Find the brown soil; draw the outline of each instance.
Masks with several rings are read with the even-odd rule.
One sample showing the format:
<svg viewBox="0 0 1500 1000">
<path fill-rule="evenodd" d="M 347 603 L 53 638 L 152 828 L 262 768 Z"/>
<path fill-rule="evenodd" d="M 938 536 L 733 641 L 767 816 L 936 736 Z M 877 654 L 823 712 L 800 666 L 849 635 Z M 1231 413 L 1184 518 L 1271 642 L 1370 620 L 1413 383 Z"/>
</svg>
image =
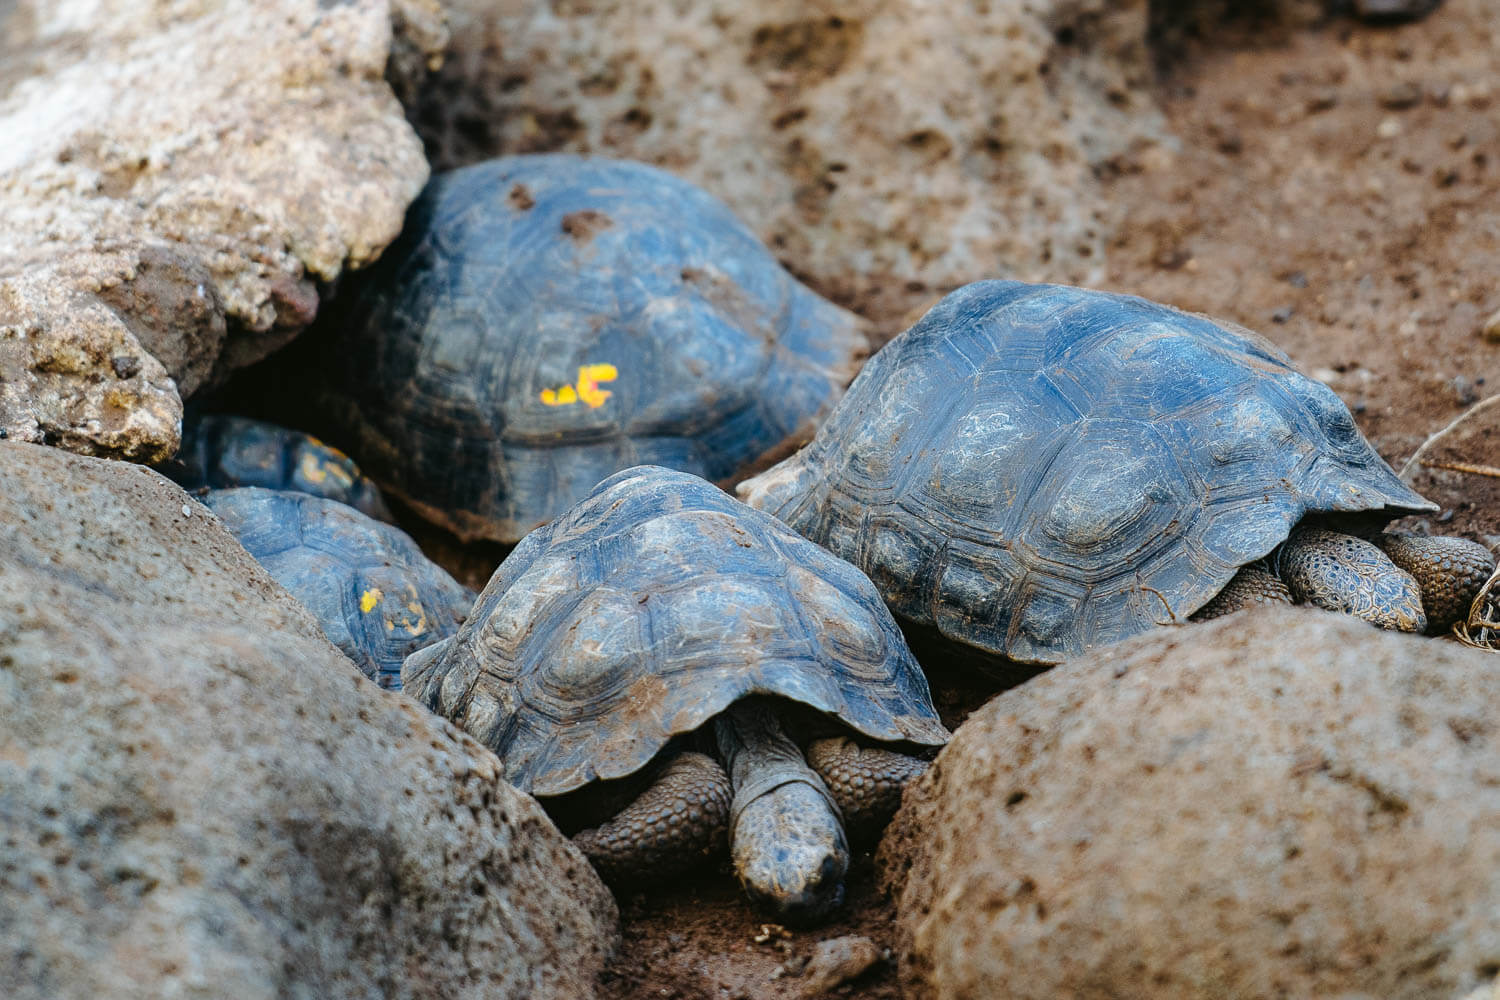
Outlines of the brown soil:
<svg viewBox="0 0 1500 1000">
<path fill-rule="evenodd" d="M 1479 329 L 1500 307 L 1500 19 L 1490 0 L 1451 0 L 1424 22 L 1385 29 L 1337 19 L 1307 28 L 1234 36 L 1230 47 L 1191 40 L 1174 45 L 1159 85 L 1161 102 L 1182 148 L 1169 158 L 1120 163 L 1113 191 L 1128 219 L 1110 252 L 1107 286 L 1235 321 L 1271 337 L 1302 367 L 1338 390 L 1380 452 L 1398 468 L 1427 437 L 1500 387 L 1500 344 L 1484 341 Z M 859 932 L 886 949 L 894 942 L 891 902 L 878 892 L 868 854 L 854 866 L 847 915 L 837 923 L 757 944 L 764 920 L 744 904 L 728 871 L 705 873 L 684 887 L 621 900 L 624 941 L 601 991 L 612 1000 L 794 997 L 801 983 L 784 970 L 823 939 Z M 1413 483 L 1444 508 L 1428 527 L 1500 545 L 1500 479 L 1422 468 Z M 1423 456 L 1440 461 L 1500 466 L 1499 404 Z M 830 995 L 881 999 L 899 995 L 890 961 Z M 980 688 L 956 689 L 934 678 L 934 688 L 951 723 L 993 692 Z M 864 310 L 879 325 L 892 319 Z"/>
</svg>

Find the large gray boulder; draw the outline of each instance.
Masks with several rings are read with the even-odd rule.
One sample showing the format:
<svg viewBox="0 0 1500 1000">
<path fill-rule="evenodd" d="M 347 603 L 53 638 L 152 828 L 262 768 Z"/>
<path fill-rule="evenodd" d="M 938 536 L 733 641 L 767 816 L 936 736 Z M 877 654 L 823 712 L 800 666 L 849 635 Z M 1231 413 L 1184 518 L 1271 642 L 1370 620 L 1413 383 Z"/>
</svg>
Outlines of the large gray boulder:
<svg viewBox="0 0 1500 1000">
<path fill-rule="evenodd" d="M 447 34 L 437 0 L 272 0 L 250 4 L 219 0 L 147 4 L 135 0 L 20 0 L 0 5 L 0 335 L 0 427 L 13 439 L 52 443 L 81 452 L 156 462 L 176 451 L 182 397 L 269 353 L 310 322 L 319 304 L 318 284 L 372 259 L 398 233 L 405 209 L 427 178 L 427 163 L 386 77 L 403 85 L 437 59 Z"/>
<path fill-rule="evenodd" d="M 998 697 L 969 718 L 907 799 L 881 850 L 885 877 L 897 893 L 903 977 L 912 998 L 1214 998 L 1317 997 L 1441 1000 L 1477 987 L 1500 971 L 1500 675 L 1493 655 L 1445 642 L 1398 635 L 1327 613 L 1288 608 L 1238 614 L 1213 623 L 1150 634 L 1070 662 Z"/>
<path fill-rule="evenodd" d="M 1147 0 L 848 0 L 810 5 L 798 0 L 675 2 L 671 0 L 597 0 L 591 3 L 450 1 L 453 46 L 443 68 L 417 98 L 414 118 L 437 169 L 505 153 L 561 149 L 645 160 L 665 167 L 723 198 L 801 278 L 872 317 L 891 319 L 960 283 L 995 275 L 1080 282 L 1098 278 L 1118 214 L 1100 178 L 1162 162 L 1165 126 L 1151 94 Z"/>
<path fill-rule="evenodd" d="M 478 744 L 404 697 L 380 691 L 326 641 L 311 615 L 279 588 L 203 507 L 153 471 L 30 445 L 0 442 L 0 983 L 7 998 L 307 997 L 587 997 L 615 938 L 616 907 L 590 867 L 532 800 L 500 782 L 498 761 Z"/>
</svg>

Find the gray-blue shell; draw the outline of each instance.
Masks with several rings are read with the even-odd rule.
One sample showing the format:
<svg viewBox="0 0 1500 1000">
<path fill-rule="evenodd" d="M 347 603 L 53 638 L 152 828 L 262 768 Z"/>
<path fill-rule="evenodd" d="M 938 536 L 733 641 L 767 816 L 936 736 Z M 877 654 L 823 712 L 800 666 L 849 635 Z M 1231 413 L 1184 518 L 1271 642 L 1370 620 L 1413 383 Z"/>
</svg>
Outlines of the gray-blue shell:
<svg viewBox="0 0 1500 1000">
<path fill-rule="evenodd" d="M 328 639 L 382 687 L 399 689 L 401 662 L 412 652 L 456 633 L 476 596 L 426 557 L 405 533 L 338 502 L 291 491 L 241 488 L 207 492 L 202 501 L 270 575 L 315 615 Z"/>
<path fill-rule="evenodd" d="M 644 164 L 557 154 L 501 158 L 436 176 L 409 211 L 403 235 L 366 274 L 353 277 L 343 322 L 321 356 L 329 384 L 320 403 L 370 476 L 424 514 L 465 537 L 510 542 L 566 509 L 612 472 L 645 463 L 677 468 L 720 482 L 742 474 L 768 452 L 804 444 L 869 352 L 859 319 L 800 286 L 723 204 L 689 183 Z"/>
<path fill-rule="evenodd" d="M 741 497 L 868 572 L 893 610 L 952 639 L 1024 662 L 1049 663 L 1190 615 L 1213 597 L 1240 567 L 1272 551 L 1307 512 L 1379 512 L 1386 516 L 1437 509 L 1401 482 L 1361 435 L 1346 407 L 1328 387 L 1297 372 L 1283 353 L 1248 331 L 1133 297 L 1059 286 L 988 280 L 954 291 L 872 359 L 808 448 L 740 487 Z"/>
<path fill-rule="evenodd" d="M 508 781 L 537 795 L 560 795 L 594 780 L 622 777 L 641 769 L 675 735 L 693 731 L 735 701 L 753 693 L 776 695 L 814 707 L 873 739 L 939 745 L 948 738 L 931 703 L 925 678 L 876 590 L 859 571 L 695 476 L 644 466 L 613 475 L 557 521 L 528 535 L 498 569 L 455 639 L 409 657 L 403 675 L 408 693 L 498 752 Z"/>
<path fill-rule="evenodd" d="M 186 489 L 252 487 L 297 491 L 334 500 L 351 506 L 372 517 L 389 522 L 394 520 L 373 481 L 365 477 L 346 454 L 305 433 L 251 418 L 218 414 L 190 414 L 183 418 L 181 447 L 177 455 L 157 469 Z"/>
</svg>

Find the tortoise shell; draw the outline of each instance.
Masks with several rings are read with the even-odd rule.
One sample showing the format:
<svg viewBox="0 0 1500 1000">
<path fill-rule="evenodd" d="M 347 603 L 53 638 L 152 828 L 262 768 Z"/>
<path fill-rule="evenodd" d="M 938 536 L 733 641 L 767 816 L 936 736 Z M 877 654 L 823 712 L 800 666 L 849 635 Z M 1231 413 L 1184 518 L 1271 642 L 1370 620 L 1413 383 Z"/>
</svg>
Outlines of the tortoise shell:
<svg viewBox="0 0 1500 1000">
<path fill-rule="evenodd" d="M 457 633 L 476 596 L 428 559 L 405 533 L 343 504 L 297 492 L 250 488 L 209 491 L 201 500 L 275 580 L 313 613 L 328 639 L 382 687 L 399 689 L 402 659 L 417 649 Z"/>
<path fill-rule="evenodd" d="M 362 465 L 385 487 L 461 537 L 510 542 L 565 510 L 612 472 L 646 463 L 678 468 L 715 481 L 730 481 L 772 451 L 784 454 L 806 442 L 869 351 L 861 320 L 800 286 L 723 204 L 686 182 L 646 165 L 557 154 L 505 157 L 436 176 L 411 208 L 402 236 L 357 283 L 318 366 L 329 378 L 319 395 L 322 413 L 345 433 Z"/>
<path fill-rule="evenodd" d="M 1050 663 L 1166 622 L 1183 621 L 1216 594 L 1241 566 L 1267 555 L 1307 512 L 1376 512 L 1382 517 L 1437 509 L 1401 482 L 1358 431 L 1346 407 L 1328 387 L 1297 372 L 1283 353 L 1248 331 L 1137 298 L 1062 286 L 988 280 L 956 290 L 874 356 L 809 447 L 740 487 L 741 497 L 868 572 L 896 614 L 963 643 L 1022 662 Z"/>
<path fill-rule="evenodd" d="M 367 478 L 347 455 L 308 434 L 251 418 L 214 414 L 190 414 L 183 419 L 181 448 L 176 456 L 157 469 L 186 489 L 250 487 L 298 491 L 348 504 L 373 518 L 389 522 L 394 520 L 374 482 Z"/>
<path fill-rule="evenodd" d="M 496 572 L 454 640 L 410 656 L 403 672 L 407 693 L 457 724 L 501 756 L 507 781 L 540 796 L 561 795 L 597 779 L 620 778 L 640 770 L 676 735 L 691 732 L 738 699 L 753 694 L 775 695 L 816 708 L 872 739 L 939 745 L 948 738 L 931 703 L 927 682 L 876 590 L 859 571 L 697 477 L 662 468 L 641 467 L 613 475 L 562 517 L 527 536 Z"/>
</svg>

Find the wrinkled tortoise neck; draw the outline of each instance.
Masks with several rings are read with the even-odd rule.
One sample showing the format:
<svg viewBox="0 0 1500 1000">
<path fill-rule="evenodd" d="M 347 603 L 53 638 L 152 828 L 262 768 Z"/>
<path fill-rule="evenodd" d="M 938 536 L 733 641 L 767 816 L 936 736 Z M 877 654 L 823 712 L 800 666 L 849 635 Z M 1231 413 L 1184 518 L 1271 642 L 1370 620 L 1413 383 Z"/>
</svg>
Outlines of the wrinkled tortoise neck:
<svg viewBox="0 0 1500 1000">
<path fill-rule="evenodd" d="M 785 734 L 775 700 L 756 698 L 737 702 L 714 720 L 714 736 L 734 790 L 730 822 L 731 857 L 742 884 L 751 896 L 775 909 L 783 919 L 802 922 L 819 918 L 841 904 L 849 854 L 841 816 L 823 780 L 808 765 L 798 745 Z"/>
</svg>

